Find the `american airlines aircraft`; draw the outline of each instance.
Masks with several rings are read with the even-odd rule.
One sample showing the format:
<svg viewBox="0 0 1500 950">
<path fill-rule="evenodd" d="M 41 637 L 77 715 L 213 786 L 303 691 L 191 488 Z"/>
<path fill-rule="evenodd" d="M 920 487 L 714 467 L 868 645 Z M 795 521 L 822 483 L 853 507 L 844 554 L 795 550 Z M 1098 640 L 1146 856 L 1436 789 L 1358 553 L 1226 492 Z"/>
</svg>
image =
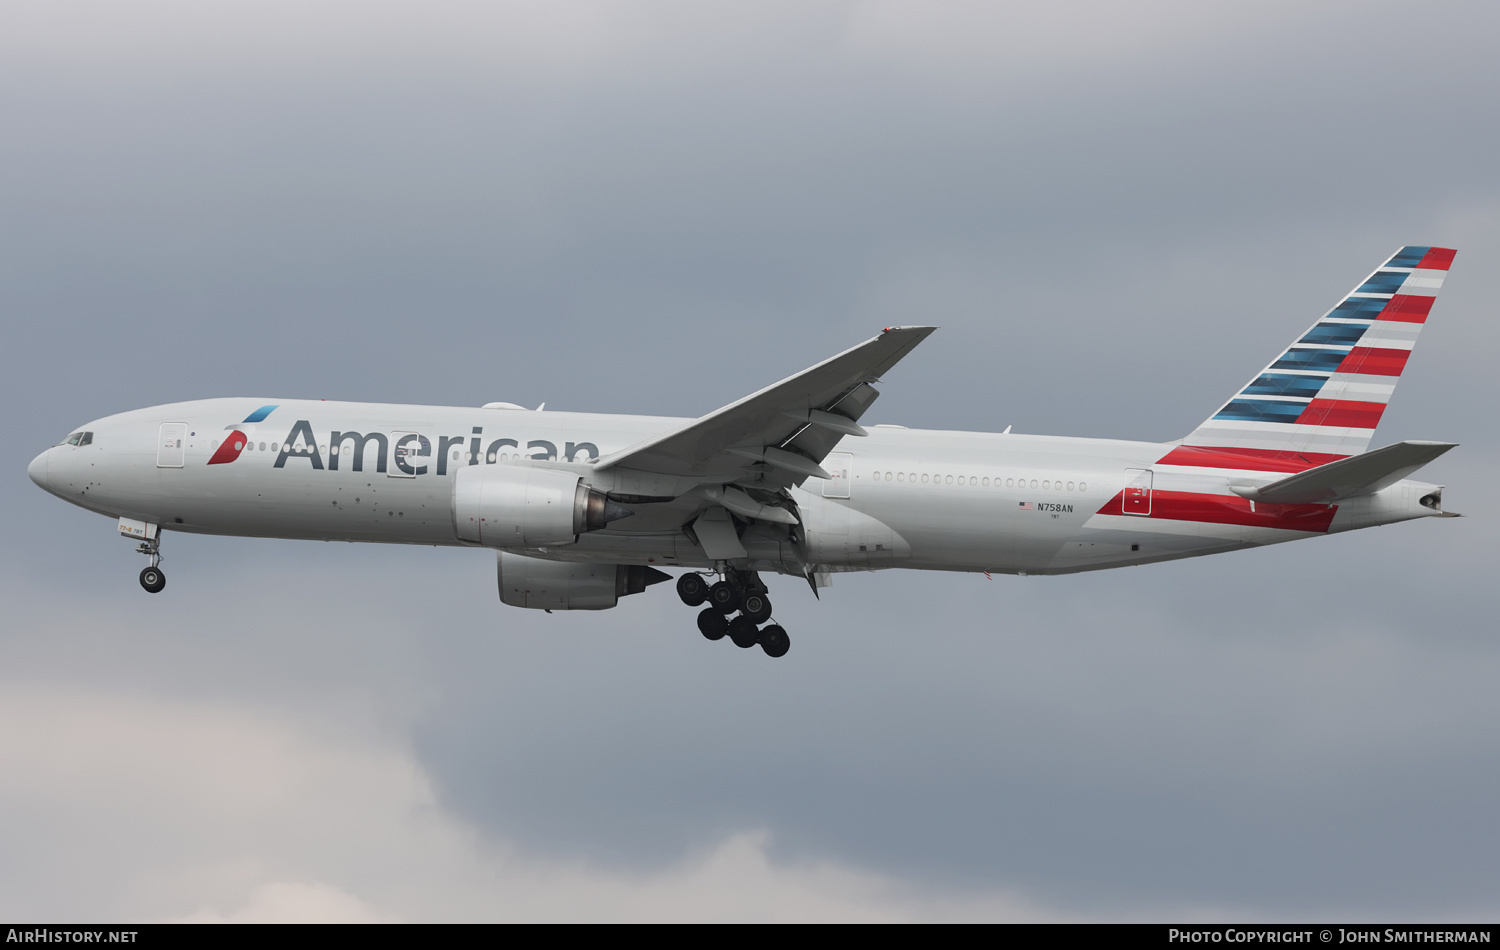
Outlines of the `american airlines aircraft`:
<svg viewBox="0 0 1500 950">
<path fill-rule="evenodd" d="M 471 408 L 254 398 L 219 398 L 165 405 L 99 418 L 34 458 L 27 472 L 37 485 L 72 503 L 110 517 L 150 560 L 139 581 L 152 594 L 166 586 L 160 563 L 163 532 L 463 546 L 497 550 L 499 598 L 508 605 L 546 610 L 607 608 L 680 570 L 675 587 L 706 637 L 782 657 L 791 643 L 773 614 L 762 572 L 803 576 L 816 592 L 836 573 L 894 568 L 1024 574 L 1063 574 L 1217 553 L 1424 517 L 1453 517 L 1442 509 L 1442 487 L 1406 477 L 1455 445 L 1411 440 L 1368 451 L 1369 443 L 1454 257 L 1453 249 L 1408 246 L 1396 253 L 1185 438 L 1167 443 L 861 426 L 882 378 L 935 328 L 901 326 L 698 419 L 530 410 L 506 402 Z"/>
</svg>

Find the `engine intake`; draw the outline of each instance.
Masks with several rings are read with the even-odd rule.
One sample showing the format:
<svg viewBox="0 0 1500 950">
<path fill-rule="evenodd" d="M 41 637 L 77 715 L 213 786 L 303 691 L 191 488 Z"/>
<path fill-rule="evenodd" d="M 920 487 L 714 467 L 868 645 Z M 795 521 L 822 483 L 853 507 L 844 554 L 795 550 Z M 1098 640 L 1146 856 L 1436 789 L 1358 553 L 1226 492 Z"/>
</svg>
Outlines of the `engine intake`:
<svg viewBox="0 0 1500 950">
<path fill-rule="evenodd" d="M 567 471 L 524 465 L 489 464 L 465 467 L 454 475 L 452 493 L 452 515 L 456 536 L 462 540 L 500 548 L 533 547 L 572 543 L 579 534 L 604 528 L 609 523 L 631 515 L 632 511 L 609 500 L 606 495 L 584 485 L 579 475 Z"/>
<path fill-rule="evenodd" d="M 616 606 L 619 597 L 641 592 L 651 585 L 671 578 L 668 574 L 647 566 L 565 562 L 552 561 L 501 551 L 497 553 L 497 576 L 500 598 L 507 605 L 534 609 L 557 610 L 581 609 L 586 610 L 608 609 Z"/>
</svg>

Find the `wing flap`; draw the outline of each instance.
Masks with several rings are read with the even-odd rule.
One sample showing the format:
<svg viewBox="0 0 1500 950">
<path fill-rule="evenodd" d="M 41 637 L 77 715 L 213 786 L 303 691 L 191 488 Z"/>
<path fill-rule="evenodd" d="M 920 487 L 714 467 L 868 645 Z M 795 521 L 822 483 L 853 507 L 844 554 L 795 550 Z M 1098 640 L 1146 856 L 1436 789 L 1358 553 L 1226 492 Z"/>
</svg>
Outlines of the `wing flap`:
<svg viewBox="0 0 1500 950">
<path fill-rule="evenodd" d="M 714 560 L 732 560 L 746 557 L 748 553 L 740 540 L 728 511 L 721 507 L 711 507 L 693 522 L 693 531 L 706 556 Z"/>
<path fill-rule="evenodd" d="M 704 493 L 709 500 L 716 502 L 736 514 L 748 519 L 753 519 L 788 525 L 795 525 L 799 523 L 798 518 L 790 510 L 779 507 L 764 505 L 753 499 L 745 492 L 737 488 L 727 487 L 721 490 L 713 488 L 706 489 Z"/>
</svg>

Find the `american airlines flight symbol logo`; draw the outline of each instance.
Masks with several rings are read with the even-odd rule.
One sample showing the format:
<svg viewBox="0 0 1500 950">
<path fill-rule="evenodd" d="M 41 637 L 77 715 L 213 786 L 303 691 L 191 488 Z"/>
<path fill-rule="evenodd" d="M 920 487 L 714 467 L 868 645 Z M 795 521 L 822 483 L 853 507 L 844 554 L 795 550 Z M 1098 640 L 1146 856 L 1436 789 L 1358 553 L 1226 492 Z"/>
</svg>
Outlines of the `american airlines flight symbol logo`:
<svg viewBox="0 0 1500 950">
<path fill-rule="evenodd" d="M 237 459 L 244 449 L 248 441 L 247 435 L 238 428 L 226 427 L 232 429 L 206 464 L 212 465 L 229 463 Z M 266 405 L 252 412 L 240 425 L 257 423 L 265 420 L 278 405 Z"/>
</svg>

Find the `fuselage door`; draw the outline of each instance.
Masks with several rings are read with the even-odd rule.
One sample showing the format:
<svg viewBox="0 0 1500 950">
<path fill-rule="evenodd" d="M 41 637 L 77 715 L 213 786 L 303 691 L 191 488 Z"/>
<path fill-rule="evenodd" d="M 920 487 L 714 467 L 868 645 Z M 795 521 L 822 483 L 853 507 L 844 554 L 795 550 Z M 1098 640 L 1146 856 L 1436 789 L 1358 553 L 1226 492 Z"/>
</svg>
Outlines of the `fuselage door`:
<svg viewBox="0 0 1500 950">
<path fill-rule="evenodd" d="M 157 452 L 157 467 L 183 468 L 185 455 L 185 441 L 187 434 L 187 425 L 182 423 L 164 423 L 160 425 Z"/>
<path fill-rule="evenodd" d="M 849 499 L 852 479 L 852 454 L 835 452 L 828 455 L 821 464 L 824 469 L 834 477 L 823 481 L 823 497 Z"/>
<path fill-rule="evenodd" d="M 428 464 L 432 454 L 431 444 L 427 438 L 415 432 L 399 432 L 391 432 L 391 463 L 388 468 L 388 474 L 392 477 L 410 477 L 428 472 Z"/>
<path fill-rule="evenodd" d="M 1124 514 L 1147 516 L 1151 515 L 1151 501 L 1153 478 L 1152 469 L 1126 469 L 1126 485 L 1123 492 L 1122 509 Z"/>
</svg>

